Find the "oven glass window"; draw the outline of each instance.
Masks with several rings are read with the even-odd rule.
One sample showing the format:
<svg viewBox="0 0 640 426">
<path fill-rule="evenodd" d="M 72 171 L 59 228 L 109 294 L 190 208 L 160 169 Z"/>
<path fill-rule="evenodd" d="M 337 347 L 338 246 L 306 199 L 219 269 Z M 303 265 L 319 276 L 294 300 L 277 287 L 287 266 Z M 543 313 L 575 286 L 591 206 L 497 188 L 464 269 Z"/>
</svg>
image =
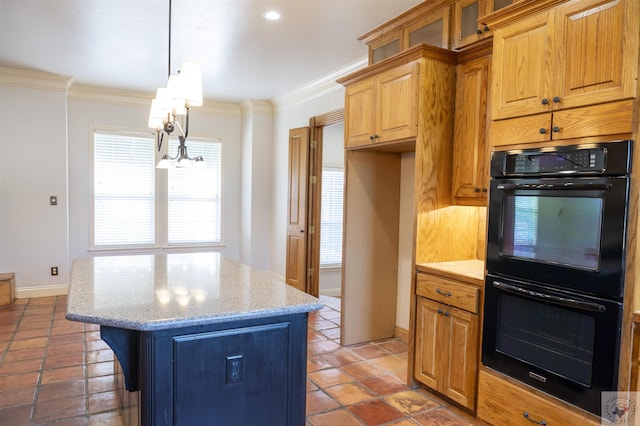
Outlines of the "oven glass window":
<svg viewBox="0 0 640 426">
<path fill-rule="evenodd" d="M 545 304 L 532 300 L 500 293 L 499 299 L 496 350 L 534 366 L 568 379 L 576 383 L 589 387 L 592 381 L 592 371 L 595 334 L 595 321 L 594 317 L 552 305 Z"/>
<path fill-rule="evenodd" d="M 598 270 L 599 266 L 603 198 L 595 198 L 525 196 L 514 195 L 503 197 L 503 211 L 501 255 L 542 262 L 548 262 L 594 270 Z"/>
</svg>

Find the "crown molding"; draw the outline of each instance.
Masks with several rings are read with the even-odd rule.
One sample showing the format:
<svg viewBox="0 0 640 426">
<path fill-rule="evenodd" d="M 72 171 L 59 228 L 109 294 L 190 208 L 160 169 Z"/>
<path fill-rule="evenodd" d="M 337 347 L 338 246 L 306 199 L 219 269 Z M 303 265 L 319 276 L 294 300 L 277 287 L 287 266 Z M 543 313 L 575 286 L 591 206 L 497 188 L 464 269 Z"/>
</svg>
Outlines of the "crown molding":
<svg viewBox="0 0 640 426">
<path fill-rule="evenodd" d="M 240 105 L 243 114 L 250 112 L 268 114 L 273 114 L 274 110 L 273 102 L 266 100 L 259 100 L 249 99 L 241 102 Z"/>
<path fill-rule="evenodd" d="M 327 76 L 306 85 L 294 91 L 276 98 L 272 102 L 277 109 L 285 109 L 322 96 L 337 90 L 342 90 L 345 88 L 335 81 L 367 66 L 368 66 L 368 55 L 345 67 Z"/>
<path fill-rule="evenodd" d="M 73 85 L 69 92 L 69 98 L 74 100 L 87 101 L 93 101 L 131 106 L 132 105 L 150 107 L 150 104 L 155 94 L 149 93 L 95 86 L 85 85 Z M 240 110 L 238 104 L 205 100 L 203 106 L 197 107 L 197 111 L 206 111 L 207 113 L 238 114 Z"/>
<path fill-rule="evenodd" d="M 73 77 L 45 72 L 32 70 L 4 67 L 0 67 L 0 85 L 20 87 L 35 89 L 67 92 L 71 86 L 73 81 Z"/>
</svg>

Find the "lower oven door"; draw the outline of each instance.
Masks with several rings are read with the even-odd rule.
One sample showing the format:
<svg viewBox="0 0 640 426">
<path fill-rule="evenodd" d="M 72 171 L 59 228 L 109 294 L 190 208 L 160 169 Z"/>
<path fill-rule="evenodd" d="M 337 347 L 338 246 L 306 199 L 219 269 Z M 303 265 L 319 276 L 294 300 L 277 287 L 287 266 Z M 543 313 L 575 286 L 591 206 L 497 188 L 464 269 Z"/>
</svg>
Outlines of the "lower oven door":
<svg viewBox="0 0 640 426">
<path fill-rule="evenodd" d="M 561 291 L 554 288 L 488 274 L 485 287 L 485 304 L 483 330 L 482 361 L 484 365 L 598 415 L 601 410 L 601 391 L 614 391 L 617 385 L 622 309 L 622 304 L 616 301 Z"/>
</svg>

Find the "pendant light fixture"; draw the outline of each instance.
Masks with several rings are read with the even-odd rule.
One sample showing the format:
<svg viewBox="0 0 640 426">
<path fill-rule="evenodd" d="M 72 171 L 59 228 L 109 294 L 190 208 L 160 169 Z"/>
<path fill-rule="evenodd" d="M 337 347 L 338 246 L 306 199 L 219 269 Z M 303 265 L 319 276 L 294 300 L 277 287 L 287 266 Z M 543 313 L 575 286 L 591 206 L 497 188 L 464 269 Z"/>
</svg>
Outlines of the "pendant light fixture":
<svg viewBox="0 0 640 426">
<path fill-rule="evenodd" d="M 183 167 L 190 167 L 194 165 L 203 165 L 203 156 L 189 157 L 187 152 L 186 141 L 189 130 L 189 114 L 192 107 L 203 105 L 202 88 L 202 78 L 200 65 L 190 61 L 184 61 L 177 75 L 171 75 L 171 36 L 172 2 L 169 0 L 168 53 L 168 82 L 166 87 L 157 88 L 156 96 L 151 103 L 148 126 L 156 129 L 157 149 L 161 150 L 165 134 L 169 137 L 176 129 L 179 142 L 178 151 L 173 157 L 166 153 L 156 167 L 160 168 Z M 184 115 L 184 129 L 177 119 Z"/>
</svg>

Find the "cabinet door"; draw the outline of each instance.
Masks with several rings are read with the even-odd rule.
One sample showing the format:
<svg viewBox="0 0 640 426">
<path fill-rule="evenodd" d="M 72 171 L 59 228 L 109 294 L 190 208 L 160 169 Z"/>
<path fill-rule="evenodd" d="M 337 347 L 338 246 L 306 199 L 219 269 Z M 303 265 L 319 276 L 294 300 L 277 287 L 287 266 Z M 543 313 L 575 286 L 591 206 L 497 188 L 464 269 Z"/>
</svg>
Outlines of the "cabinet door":
<svg viewBox="0 0 640 426">
<path fill-rule="evenodd" d="M 419 85 L 418 77 L 419 63 L 410 63 L 380 74 L 377 80 L 376 93 L 376 125 L 375 142 L 386 142 L 404 139 L 415 138 L 417 134 L 417 101 Z"/>
<path fill-rule="evenodd" d="M 418 44 L 423 43 L 447 49 L 451 46 L 449 37 L 450 31 L 450 18 L 451 10 L 450 6 L 439 7 L 439 8 L 432 12 L 422 17 L 414 23 L 408 26 L 404 30 L 404 42 L 403 51 Z"/>
<path fill-rule="evenodd" d="M 483 26 L 478 24 L 478 17 L 485 15 L 485 0 L 457 0 L 455 4 L 453 23 L 453 42 L 455 50 L 461 48 L 478 40 L 484 36 Z"/>
<path fill-rule="evenodd" d="M 553 32 L 553 23 L 549 21 L 550 11 L 545 11 L 511 25 L 495 30 L 493 46 L 492 116 L 493 120 L 551 111 L 550 101 L 547 97 L 550 90 L 552 72 L 548 71 L 552 64 L 552 46 L 549 34 Z"/>
<path fill-rule="evenodd" d="M 485 168 L 487 105 L 487 90 L 490 58 L 486 56 L 458 66 L 457 75 L 455 130 L 453 168 L 453 175 L 452 179 L 454 202 L 458 204 L 474 204 L 483 203 L 486 198 L 487 192 L 485 178 Z"/>
<path fill-rule="evenodd" d="M 638 0 L 584 0 L 567 2 L 556 9 L 556 23 L 558 40 L 555 46 L 557 62 L 553 67 L 556 79 L 553 92 L 549 94 L 550 99 L 557 98 L 558 102 L 553 104 L 553 109 L 561 109 L 635 97 L 638 57 L 638 17 L 640 13 Z"/>
<path fill-rule="evenodd" d="M 446 345 L 443 346 L 438 335 L 443 333 L 438 329 L 442 327 L 441 323 L 443 316 L 439 314 L 440 304 L 429 299 L 418 297 L 417 302 L 416 329 L 416 338 L 415 355 L 414 374 L 416 379 L 427 386 L 437 390 L 439 387 L 441 372 L 444 367 L 445 355 L 442 350 Z"/>
<path fill-rule="evenodd" d="M 372 142 L 370 138 L 375 132 L 375 86 L 372 79 L 368 79 L 361 82 L 356 83 L 347 87 L 345 93 L 345 148 L 355 147 L 369 144 Z"/>
<path fill-rule="evenodd" d="M 447 366 L 444 370 L 444 374 L 441 392 L 465 407 L 473 409 L 475 402 L 475 387 L 477 379 L 478 361 L 478 340 L 479 326 L 478 315 L 474 314 L 452 307 L 443 307 L 446 320 L 446 333 L 448 337 L 448 348 L 442 351 L 448 355 Z"/>
</svg>

